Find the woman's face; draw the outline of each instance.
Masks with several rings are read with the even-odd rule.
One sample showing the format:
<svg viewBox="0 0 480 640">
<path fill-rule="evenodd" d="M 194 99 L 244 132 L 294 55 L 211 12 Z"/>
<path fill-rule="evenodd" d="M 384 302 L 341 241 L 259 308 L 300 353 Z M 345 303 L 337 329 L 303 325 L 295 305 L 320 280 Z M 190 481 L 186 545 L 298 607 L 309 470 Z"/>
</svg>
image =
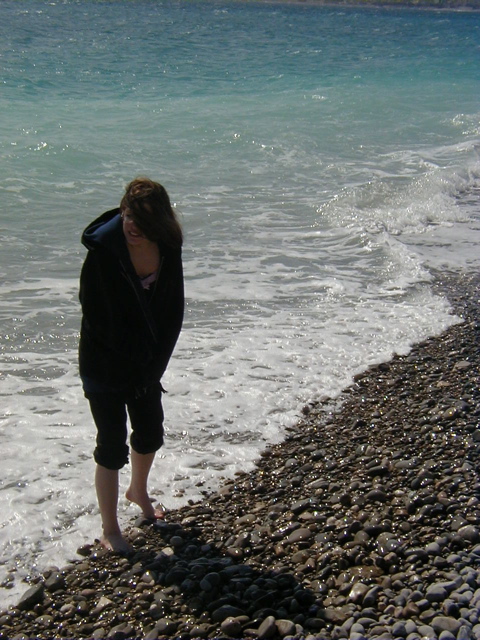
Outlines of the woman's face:
<svg viewBox="0 0 480 640">
<path fill-rule="evenodd" d="M 129 245 L 135 246 L 139 246 L 149 241 L 148 240 L 141 230 L 137 226 L 132 217 L 128 212 L 122 212 L 121 216 L 123 223 L 123 232 L 125 236 L 126 240 Z"/>
</svg>

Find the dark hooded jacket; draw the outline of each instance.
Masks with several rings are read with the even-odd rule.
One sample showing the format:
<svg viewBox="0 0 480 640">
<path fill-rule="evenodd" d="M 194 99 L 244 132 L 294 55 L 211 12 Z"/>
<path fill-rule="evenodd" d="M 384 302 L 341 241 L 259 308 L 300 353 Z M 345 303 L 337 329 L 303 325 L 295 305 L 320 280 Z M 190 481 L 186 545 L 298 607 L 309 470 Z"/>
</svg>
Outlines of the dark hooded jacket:
<svg viewBox="0 0 480 640">
<path fill-rule="evenodd" d="M 182 326 L 184 307 L 184 294 L 181 249 L 171 249 L 159 242 L 160 256 L 160 268 L 156 282 L 151 285 L 151 291 L 144 290 L 131 262 L 124 234 L 119 208 L 105 213 L 87 227 L 82 236 L 82 242 L 88 251 L 81 273 L 79 295 L 83 313 L 80 338 L 79 353 L 80 374 L 85 392 L 138 392 L 161 379 L 173 351 Z"/>
</svg>

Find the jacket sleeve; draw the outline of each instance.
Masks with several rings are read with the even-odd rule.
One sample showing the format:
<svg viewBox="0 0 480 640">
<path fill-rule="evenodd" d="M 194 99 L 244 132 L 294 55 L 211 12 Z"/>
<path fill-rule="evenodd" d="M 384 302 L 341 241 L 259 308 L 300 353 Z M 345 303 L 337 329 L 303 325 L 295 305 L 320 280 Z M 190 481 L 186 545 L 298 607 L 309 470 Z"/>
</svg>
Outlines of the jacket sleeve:
<svg viewBox="0 0 480 640">
<path fill-rule="evenodd" d="M 118 312 L 112 302 L 113 298 L 112 289 L 115 285 L 108 262 L 99 250 L 90 250 L 87 255 L 81 272 L 79 297 L 82 309 L 82 332 L 88 335 L 91 339 L 103 347 L 115 351 L 121 350 L 121 340 L 119 340 L 118 331 L 111 331 L 115 324 L 115 317 Z"/>
<path fill-rule="evenodd" d="M 160 314 L 159 329 L 159 336 L 157 356 L 156 371 L 157 376 L 161 378 L 167 366 L 176 345 L 182 327 L 184 315 L 184 288 L 183 269 L 181 251 L 177 251 L 170 257 L 169 262 L 168 276 L 165 288 L 161 288 L 160 298 L 162 311 Z"/>
</svg>

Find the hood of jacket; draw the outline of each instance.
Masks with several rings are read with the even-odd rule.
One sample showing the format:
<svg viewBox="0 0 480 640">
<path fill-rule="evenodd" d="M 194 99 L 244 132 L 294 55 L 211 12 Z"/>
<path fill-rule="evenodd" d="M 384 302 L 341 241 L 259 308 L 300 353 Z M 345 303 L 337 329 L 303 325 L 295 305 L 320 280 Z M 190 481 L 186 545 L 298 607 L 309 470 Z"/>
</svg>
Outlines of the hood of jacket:
<svg viewBox="0 0 480 640">
<path fill-rule="evenodd" d="M 106 249 L 113 254 L 120 258 L 124 262 L 129 263 L 129 257 L 127 245 L 123 230 L 123 223 L 121 217 L 119 208 L 115 208 L 104 213 L 86 227 L 82 234 L 81 241 L 84 246 L 89 250 L 93 250 L 99 247 Z M 159 240 L 157 243 L 163 256 L 175 255 L 176 250 L 169 247 Z"/>
<path fill-rule="evenodd" d="M 122 221 L 120 215 L 120 208 L 107 211 L 87 226 L 82 235 L 81 242 L 89 250 L 93 250 L 99 247 L 106 249 L 121 258 L 125 256 L 127 250 L 126 245 Z"/>
</svg>

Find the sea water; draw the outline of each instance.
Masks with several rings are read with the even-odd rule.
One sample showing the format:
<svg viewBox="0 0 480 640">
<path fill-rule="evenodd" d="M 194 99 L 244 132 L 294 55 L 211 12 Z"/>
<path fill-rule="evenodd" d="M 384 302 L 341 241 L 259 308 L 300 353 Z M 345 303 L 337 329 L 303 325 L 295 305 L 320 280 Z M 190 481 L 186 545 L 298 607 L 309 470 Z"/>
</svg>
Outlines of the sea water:
<svg viewBox="0 0 480 640">
<path fill-rule="evenodd" d="M 1 1 L 0 8 L 1 297 L 0 404 L 0 605 L 15 602 L 27 586 L 21 581 L 51 565 L 63 566 L 82 544 L 92 541 L 101 531 L 93 484 L 94 428 L 76 371 L 79 323 L 78 278 L 85 251 L 79 242 L 82 229 L 103 211 L 118 205 L 125 183 L 139 174 L 164 182 L 175 204 L 185 231 L 184 261 L 187 303 L 184 329 L 165 378 L 166 441 L 150 477 L 152 496 L 170 508 L 198 498 L 237 471 L 250 469 L 267 444 L 280 441 L 308 402 L 338 395 L 359 372 L 458 322 L 445 298 L 431 290 L 432 272 L 479 268 L 480 13 L 322 7 L 309 4 L 128 0 Z M 122 499 L 119 507 L 122 526 L 137 512 Z M 121 475 L 123 492 L 129 473 Z"/>
</svg>

